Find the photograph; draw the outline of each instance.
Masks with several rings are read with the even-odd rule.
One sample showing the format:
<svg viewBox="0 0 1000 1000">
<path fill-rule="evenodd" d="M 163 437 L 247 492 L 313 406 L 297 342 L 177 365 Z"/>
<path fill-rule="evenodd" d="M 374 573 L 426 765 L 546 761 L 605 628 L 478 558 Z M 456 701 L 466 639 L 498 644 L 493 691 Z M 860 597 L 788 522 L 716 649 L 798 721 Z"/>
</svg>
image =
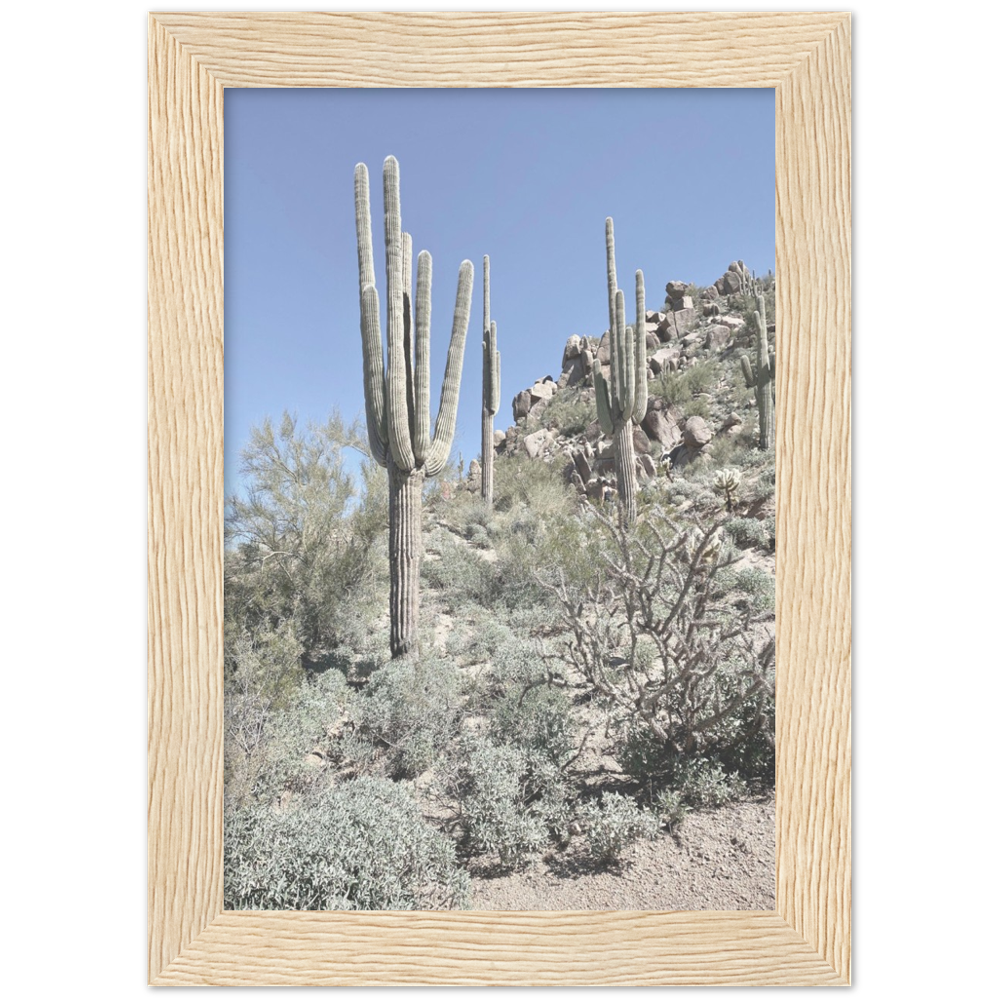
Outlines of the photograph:
<svg viewBox="0 0 1000 1000">
<path fill-rule="evenodd" d="M 379 89 L 226 89 L 224 126 L 225 436 L 223 898 L 224 910 L 769 911 L 776 909 L 775 682 L 785 663 L 776 644 L 776 386 L 775 89 Z"/>
</svg>

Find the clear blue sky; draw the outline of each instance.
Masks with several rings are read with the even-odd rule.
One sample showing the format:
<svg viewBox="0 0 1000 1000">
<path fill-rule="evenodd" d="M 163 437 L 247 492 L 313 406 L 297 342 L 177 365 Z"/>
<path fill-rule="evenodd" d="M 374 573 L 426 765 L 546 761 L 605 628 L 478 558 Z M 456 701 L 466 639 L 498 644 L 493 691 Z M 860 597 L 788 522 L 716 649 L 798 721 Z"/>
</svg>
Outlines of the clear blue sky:
<svg viewBox="0 0 1000 1000">
<path fill-rule="evenodd" d="M 348 419 L 364 413 L 353 187 L 354 164 L 365 161 L 370 172 L 377 283 L 385 303 L 381 178 L 383 158 L 392 153 L 400 161 L 402 226 L 413 235 L 414 255 L 426 248 L 433 256 L 431 407 L 436 412 L 451 324 L 459 264 L 467 257 L 477 266 L 455 445 L 467 462 L 480 452 L 482 256 L 490 254 L 492 315 L 497 324 L 503 379 L 499 429 L 512 423 L 510 399 L 539 376 L 559 376 L 562 347 L 570 334 L 598 335 L 608 326 L 603 220 L 614 216 L 619 280 L 629 304 L 636 267 L 644 269 L 649 309 L 660 306 L 668 279 L 710 284 L 738 257 L 760 274 L 774 267 L 774 103 L 772 90 L 522 90 L 284 90 L 226 89 L 225 98 L 225 410 L 227 491 L 239 487 L 238 458 L 252 425 L 289 409 L 302 420 L 324 420 L 334 406 Z"/>
</svg>

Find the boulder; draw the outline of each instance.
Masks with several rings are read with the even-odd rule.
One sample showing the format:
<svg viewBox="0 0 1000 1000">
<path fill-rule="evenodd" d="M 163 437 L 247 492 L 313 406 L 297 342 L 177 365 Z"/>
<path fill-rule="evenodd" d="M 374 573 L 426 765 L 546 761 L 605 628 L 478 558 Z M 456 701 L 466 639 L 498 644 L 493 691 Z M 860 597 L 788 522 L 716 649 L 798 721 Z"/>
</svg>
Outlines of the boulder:
<svg viewBox="0 0 1000 1000">
<path fill-rule="evenodd" d="M 524 449 L 528 456 L 533 459 L 539 457 L 550 439 L 550 431 L 544 428 L 525 437 L 523 443 Z"/>
<path fill-rule="evenodd" d="M 532 401 L 532 405 L 537 402 L 549 400 L 556 392 L 558 387 L 549 375 L 543 379 L 536 381 L 529 391 Z"/>
<path fill-rule="evenodd" d="M 719 294 L 719 289 L 714 285 L 710 285 L 702 290 L 701 297 L 711 302 L 718 298 Z"/>
<path fill-rule="evenodd" d="M 720 308 L 716 302 L 710 301 L 706 301 L 703 305 L 702 312 L 704 317 L 718 317 L 720 314 Z"/>
<path fill-rule="evenodd" d="M 558 385 L 562 388 L 574 385 L 584 379 L 586 375 L 586 368 L 582 357 L 575 356 L 568 359 L 564 362 L 563 373 L 560 378 Z"/>
<path fill-rule="evenodd" d="M 710 327 L 705 331 L 704 345 L 705 349 L 717 351 L 724 349 L 731 342 L 732 336 L 732 332 L 728 326 L 719 324 Z"/>
<path fill-rule="evenodd" d="M 724 277 L 720 277 L 714 284 L 718 294 L 725 294 L 725 281 Z"/>
<path fill-rule="evenodd" d="M 743 422 L 743 418 L 735 412 L 730 412 L 723 421 L 720 429 L 725 432 L 737 432 L 741 429 Z"/>
<path fill-rule="evenodd" d="M 654 375 L 658 375 L 663 371 L 669 369 L 671 360 L 675 362 L 679 355 L 678 348 L 670 348 L 662 347 L 647 357 L 647 362 L 650 370 Z"/>
<path fill-rule="evenodd" d="M 656 477 L 656 467 L 654 462 L 649 454 L 643 454 L 637 457 L 637 464 L 639 472 L 641 478 L 648 479 L 652 479 Z"/>
<path fill-rule="evenodd" d="M 648 455 L 651 450 L 649 439 L 643 430 L 641 426 L 634 426 L 633 431 L 633 438 L 634 448 L 636 455 Z"/>
<path fill-rule="evenodd" d="M 582 347 L 581 337 L 574 335 L 568 338 L 564 350 L 563 361 L 565 369 L 565 362 L 569 359 L 579 357 Z"/>
<path fill-rule="evenodd" d="M 717 321 L 717 323 L 728 327 L 734 332 L 738 330 L 744 326 L 744 322 L 741 317 L 733 316 L 720 316 Z"/>
<path fill-rule="evenodd" d="M 515 396 L 512 403 L 513 411 L 513 416 L 515 421 L 525 418 L 530 411 L 532 402 L 531 394 L 529 390 L 524 390 Z"/>
<path fill-rule="evenodd" d="M 654 327 L 658 327 L 666 317 L 667 313 L 660 311 L 647 310 L 646 315 L 646 324 Z"/>
<path fill-rule="evenodd" d="M 602 431 L 599 420 L 597 419 L 588 424 L 584 432 L 586 441 L 595 442 L 599 440 L 602 434 Z"/>
<path fill-rule="evenodd" d="M 676 413 L 672 409 L 654 410 L 650 409 L 642 422 L 642 428 L 650 441 L 654 441 L 659 445 L 661 450 L 675 447 L 681 443 L 682 436 Z"/>
<path fill-rule="evenodd" d="M 647 332 L 645 337 L 646 341 L 646 345 L 647 353 L 658 349 L 660 343 L 658 337 L 653 333 Z"/>
<path fill-rule="evenodd" d="M 609 333 L 605 332 L 600 341 L 596 356 L 597 360 L 601 362 L 602 366 L 610 363 L 610 338 Z"/>
<path fill-rule="evenodd" d="M 687 283 L 680 281 L 669 281 L 666 285 L 666 293 L 669 299 L 673 300 L 678 299 L 684 296 L 687 287 Z"/>
<path fill-rule="evenodd" d="M 574 465 L 577 472 L 584 483 L 588 482 L 591 478 L 592 472 L 590 465 L 586 457 L 583 453 L 578 451 L 574 453 L 573 458 Z"/>
<path fill-rule="evenodd" d="M 712 438 L 713 434 L 704 419 L 698 416 L 693 416 L 686 420 L 683 432 L 683 441 L 685 446 L 693 450 L 702 449 Z"/>
<path fill-rule="evenodd" d="M 506 435 L 504 431 L 499 429 L 495 429 L 493 435 L 493 440 L 494 448 L 497 449 L 501 448 L 504 444 L 506 440 Z"/>
<path fill-rule="evenodd" d="M 681 310 L 693 310 L 694 305 L 693 298 L 689 296 L 684 296 L 682 297 L 671 301 L 672 308 L 675 313 Z"/>
<path fill-rule="evenodd" d="M 741 283 L 739 274 L 731 270 L 723 276 L 724 287 L 722 289 L 723 294 L 734 294 L 739 292 Z"/>
</svg>

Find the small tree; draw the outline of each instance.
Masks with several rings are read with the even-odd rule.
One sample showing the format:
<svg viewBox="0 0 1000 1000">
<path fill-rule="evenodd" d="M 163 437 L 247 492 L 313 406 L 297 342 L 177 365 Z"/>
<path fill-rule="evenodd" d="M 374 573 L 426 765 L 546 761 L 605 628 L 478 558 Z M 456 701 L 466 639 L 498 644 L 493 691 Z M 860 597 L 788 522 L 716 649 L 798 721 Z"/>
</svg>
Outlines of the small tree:
<svg viewBox="0 0 1000 1000">
<path fill-rule="evenodd" d="M 359 581 L 369 575 L 374 526 L 365 524 L 351 508 L 358 495 L 355 479 L 344 468 L 343 449 L 363 447 L 358 428 L 333 415 L 324 425 L 312 425 L 303 433 L 287 412 L 276 429 L 269 418 L 253 429 L 241 457 L 242 490 L 228 499 L 225 529 L 227 546 L 225 585 L 227 647 L 232 647 L 233 632 L 268 633 L 290 621 L 308 659 L 337 644 L 337 609 Z"/>
<path fill-rule="evenodd" d="M 562 607 L 562 623 L 569 635 L 559 656 L 582 671 L 589 685 L 658 742 L 672 758 L 713 756 L 757 736 L 767 724 L 767 703 L 774 693 L 774 638 L 766 624 L 774 612 L 760 611 L 753 601 L 729 600 L 723 573 L 737 558 L 722 542 L 719 530 L 725 519 L 722 515 L 703 527 L 697 524 L 683 527 L 652 511 L 633 528 L 593 510 L 592 546 L 596 568 L 589 583 L 571 588 L 560 574 L 550 585 Z"/>
</svg>

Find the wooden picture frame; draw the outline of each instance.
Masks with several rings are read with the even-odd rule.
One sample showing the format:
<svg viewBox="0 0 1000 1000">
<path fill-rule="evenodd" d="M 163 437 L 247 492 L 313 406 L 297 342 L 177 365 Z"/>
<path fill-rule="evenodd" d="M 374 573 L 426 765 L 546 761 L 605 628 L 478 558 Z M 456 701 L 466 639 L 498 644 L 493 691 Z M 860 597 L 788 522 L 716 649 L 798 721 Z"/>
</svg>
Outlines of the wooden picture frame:
<svg viewBox="0 0 1000 1000">
<path fill-rule="evenodd" d="M 158 985 L 832 985 L 850 982 L 850 677 L 851 39 L 848 13 L 575 13 L 403 14 L 361 13 L 155 13 L 149 16 L 149 669 L 149 982 Z M 764 912 L 227 912 L 222 910 L 223 216 L 223 92 L 225 87 L 346 87 L 774 87 L 776 115 L 777 409 L 777 909 Z"/>
</svg>

